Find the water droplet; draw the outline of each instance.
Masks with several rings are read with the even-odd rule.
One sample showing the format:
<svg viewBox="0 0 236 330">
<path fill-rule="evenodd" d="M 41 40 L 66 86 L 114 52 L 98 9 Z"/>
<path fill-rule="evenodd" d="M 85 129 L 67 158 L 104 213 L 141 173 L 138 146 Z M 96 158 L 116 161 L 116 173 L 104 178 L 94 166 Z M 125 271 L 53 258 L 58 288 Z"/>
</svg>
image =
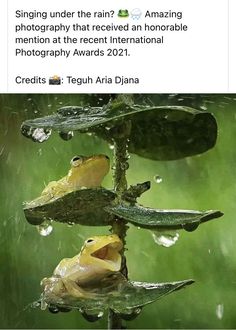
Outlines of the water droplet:
<svg viewBox="0 0 236 330">
<path fill-rule="evenodd" d="M 47 129 L 39 128 L 35 128 L 33 132 L 31 137 L 33 141 L 42 143 L 43 142 L 47 140 L 50 136 L 51 134 L 51 130 Z"/>
<path fill-rule="evenodd" d="M 38 128 L 34 128 L 26 125 L 22 125 L 21 130 L 22 135 L 23 135 L 28 138 L 32 139 L 34 142 L 38 142 L 41 143 L 45 141 L 49 138 L 51 134 L 51 130 L 50 129 Z"/>
<path fill-rule="evenodd" d="M 161 184 L 162 180 L 161 176 L 157 175 L 154 176 L 154 181 L 159 184 L 160 182 Z"/>
<path fill-rule="evenodd" d="M 138 308 L 131 310 L 127 310 L 127 312 L 123 313 L 120 314 L 121 318 L 127 321 L 131 321 L 133 320 L 141 313 L 142 309 L 143 308 Z"/>
<path fill-rule="evenodd" d="M 54 314 L 59 312 L 59 310 L 57 306 L 52 306 L 48 307 L 48 310 L 52 313 Z M 41 308 L 42 310 L 42 307 Z"/>
<path fill-rule="evenodd" d="M 73 131 L 68 131 L 70 132 L 59 132 L 59 136 L 64 140 L 67 141 L 71 140 L 74 135 Z"/>
<path fill-rule="evenodd" d="M 70 227 L 74 226 L 75 223 L 73 222 L 67 222 L 67 226 Z"/>
<path fill-rule="evenodd" d="M 48 223 L 49 222 L 46 222 L 42 223 L 43 224 L 37 226 L 37 229 L 40 235 L 43 236 L 47 236 L 51 234 L 53 230 L 53 226 Z"/>
<path fill-rule="evenodd" d="M 88 111 L 92 108 L 90 106 L 86 106 L 84 107 L 83 108 L 84 111 Z"/>
<path fill-rule="evenodd" d="M 120 166 L 122 170 L 127 170 L 129 167 L 129 163 L 128 162 L 124 162 L 123 164 L 122 162 Z"/>
<path fill-rule="evenodd" d="M 157 244 L 164 247 L 170 247 L 174 245 L 178 240 L 179 238 L 179 234 L 176 232 L 169 232 L 153 231 L 152 234 L 152 236 L 156 244 Z"/>
<path fill-rule="evenodd" d="M 94 322 L 98 320 L 103 317 L 104 313 L 103 311 L 94 311 L 88 310 L 90 311 L 82 310 L 81 309 L 81 313 L 84 318 L 88 321 L 90 322 Z"/>
<path fill-rule="evenodd" d="M 191 223 L 183 225 L 183 227 L 186 231 L 191 232 L 197 229 L 199 225 L 199 222 L 193 222 L 195 223 Z"/>
<path fill-rule="evenodd" d="M 41 147 L 38 151 L 38 155 L 41 156 L 42 156 L 42 151 Z"/>
<path fill-rule="evenodd" d="M 224 310 L 224 305 L 222 304 L 218 304 L 216 307 L 216 315 L 219 320 L 221 320 L 223 318 Z"/>
<path fill-rule="evenodd" d="M 110 144 L 109 143 L 109 148 L 112 150 L 114 150 L 114 145 Z"/>
</svg>

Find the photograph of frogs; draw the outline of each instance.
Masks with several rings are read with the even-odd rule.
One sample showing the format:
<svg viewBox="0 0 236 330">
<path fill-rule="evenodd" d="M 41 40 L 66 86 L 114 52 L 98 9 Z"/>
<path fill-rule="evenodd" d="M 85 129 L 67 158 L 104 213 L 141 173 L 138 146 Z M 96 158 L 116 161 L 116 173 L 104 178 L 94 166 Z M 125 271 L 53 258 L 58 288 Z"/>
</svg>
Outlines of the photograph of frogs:
<svg viewBox="0 0 236 330">
<path fill-rule="evenodd" d="M 1 262 L 0 281 L 0 328 L 49 329 L 104 329 L 108 328 L 149 329 L 230 329 L 236 327 L 235 303 L 236 285 L 235 219 L 236 207 L 235 199 L 236 193 L 236 95 L 176 94 L 127 95 L 105 94 L 5 94 L 0 96 L 0 169 L 1 185 L 0 258 Z"/>
</svg>

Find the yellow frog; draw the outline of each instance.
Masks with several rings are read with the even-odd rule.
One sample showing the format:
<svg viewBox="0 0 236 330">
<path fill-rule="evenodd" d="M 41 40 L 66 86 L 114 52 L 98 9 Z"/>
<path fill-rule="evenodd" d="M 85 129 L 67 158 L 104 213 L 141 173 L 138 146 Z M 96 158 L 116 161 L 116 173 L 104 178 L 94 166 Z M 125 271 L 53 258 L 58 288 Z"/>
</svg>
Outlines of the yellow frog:
<svg viewBox="0 0 236 330">
<path fill-rule="evenodd" d="M 57 181 L 53 181 L 48 184 L 42 192 L 40 197 L 30 203 L 35 204 L 45 203 L 54 198 L 62 196 L 70 192 L 77 190 L 82 187 L 91 188 L 99 187 L 105 175 L 109 172 L 110 164 L 109 157 L 105 155 L 101 154 L 87 157 L 83 156 L 77 156 L 73 157 L 70 163 L 71 164 L 71 168 L 66 176 Z"/>
<path fill-rule="evenodd" d="M 119 252 L 123 247 L 122 241 L 120 239 L 117 235 L 113 234 L 114 235 L 100 236 L 95 236 L 86 240 L 79 254 L 74 257 L 63 259 L 58 265 L 54 271 L 52 277 L 48 278 L 44 278 L 41 282 L 44 291 L 44 295 L 47 299 L 54 298 L 72 297 L 77 298 L 90 298 L 94 296 L 92 289 L 98 287 L 101 280 L 108 275 L 118 273 L 121 267 L 121 256 Z"/>
</svg>

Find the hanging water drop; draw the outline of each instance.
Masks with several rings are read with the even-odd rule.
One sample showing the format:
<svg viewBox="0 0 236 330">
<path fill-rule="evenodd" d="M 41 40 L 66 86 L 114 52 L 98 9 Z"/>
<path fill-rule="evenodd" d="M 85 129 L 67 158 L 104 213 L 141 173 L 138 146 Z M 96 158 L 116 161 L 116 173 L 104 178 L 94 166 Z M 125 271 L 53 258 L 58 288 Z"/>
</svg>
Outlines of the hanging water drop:
<svg viewBox="0 0 236 330">
<path fill-rule="evenodd" d="M 31 137 L 33 141 L 41 143 L 45 141 L 49 138 L 51 134 L 51 130 L 47 129 L 39 128 L 35 128 L 33 132 Z"/>
<path fill-rule="evenodd" d="M 64 140 L 67 141 L 71 140 L 74 135 L 73 131 L 70 131 L 66 132 L 59 132 L 59 136 Z"/>
<path fill-rule="evenodd" d="M 161 176 L 157 175 L 154 176 L 154 181 L 159 184 L 160 182 L 161 184 L 162 180 Z"/>
<path fill-rule="evenodd" d="M 52 306 L 48 307 L 48 309 L 51 313 L 55 314 L 59 312 L 59 310 L 57 306 Z"/>
<path fill-rule="evenodd" d="M 216 307 L 216 315 L 219 320 L 221 320 L 223 318 L 224 310 L 224 305 L 222 304 L 218 304 Z"/>
<path fill-rule="evenodd" d="M 153 231 L 152 234 L 152 236 L 156 244 L 157 244 L 164 247 L 170 247 L 174 245 L 178 240 L 179 238 L 179 234 L 176 232 L 167 232 L 157 231 Z"/>
<path fill-rule="evenodd" d="M 22 125 L 21 128 L 21 133 L 26 137 L 31 139 L 35 142 L 37 142 L 41 143 L 45 141 L 49 138 L 51 134 L 51 130 L 50 129 L 38 128 L 34 128 L 26 125 Z"/>
<path fill-rule="evenodd" d="M 90 322 L 94 322 L 98 320 L 103 317 L 104 313 L 103 311 L 91 311 L 81 310 L 81 313 L 84 318 L 88 321 Z"/>
<path fill-rule="evenodd" d="M 197 229 L 199 225 L 199 222 L 195 222 L 191 223 L 183 225 L 184 230 L 188 231 L 186 232 L 191 232 Z"/>
<path fill-rule="evenodd" d="M 40 235 L 43 236 L 47 236 L 51 234 L 53 230 L 53 226 L 48 223 L 49 222 L 46 222 L 42 223 L 43 224 L 37 226 L 37 229 Z"/>
</svg>

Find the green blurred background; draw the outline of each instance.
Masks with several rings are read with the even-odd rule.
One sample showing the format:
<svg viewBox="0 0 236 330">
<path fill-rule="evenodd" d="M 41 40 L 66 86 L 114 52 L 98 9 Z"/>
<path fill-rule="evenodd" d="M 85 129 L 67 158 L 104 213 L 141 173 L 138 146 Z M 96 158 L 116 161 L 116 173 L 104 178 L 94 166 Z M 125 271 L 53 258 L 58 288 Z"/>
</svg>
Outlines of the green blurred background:
<svg viewBox="0 0 236 330">
<path fill-rule="evenodd" d="M 131 154 L 130 165 L 127 175 L 129 184 L 151 180 L 152 188 L 141 197 L 140 203 L 146 206 L 161 208 L 181 208 L 201 210 L 218 209 L 225 213 L 224 217 L 202 225 L 192 233 L 181 231 L 179 240 L 173 247 L 165 248 L 155 244 L 149 231 L 143 230 L 130 226 L 127 238 L 127 258 L 130 278 L 134 280 L 154 282 L 173 281 L 192 278 L 197 282 L 190 287 L 170 295 L 146 307 L 137 319 L 128 323 L 128 328 L 236 328 L 235 306 L 236 302 L 236 254 L 235 243 L 236 223 L 235 219 L 236 207 L 235 201 L 236 191 L 236 95 L 136 95 L 137 102 L 160 104 L 188 105 L 212 112 L 216 117 L 218 124 L 218 138 L 216 146 L 211 150 L 201 155 L 176 161 L 161 162 L 148 160 Z M 100 105 L 108 101 L 110 95 L 24 95 L 0 95 L 0 193 L 1 197 L 0 216 L 0 327 L 5 328 L 106 328 L 106 318 L 94 323 L 87 323 L 78 311 L 54 314 L 38 309 L 32 309 L 29 305 L 40 296 L 40 281 L 43 277 L 51 275 L 54 268 L 62 258 L 73 256 L 78 253 L 85 238 L 95 234 L 107 234 L 109 227 L 84 227 L 77 225 L 72 227 L 55 223 L 53 232 L 47 237 L 40 236 L 35 227 L 28 224 L 22 210 L 22 202 L 38 197 L 47 182 L 63 177 L 69 169 L 69 161 L 74 155 L 104 153 L 112 157 L 112 152 L 107 143 L 95 137 L 76 133 L 72 141 L 63 141 L 55 131 L 49 140 L 41 144 L 32 142 L 21 135 L 20 127 L 23 120 L 49 114 L 66 105 Z M 111 172 L 104 180 L 103 187 L 112 188 Z M 158 184 L 154 179 L 155 174 L 161 176 L 162 182 Z"/>
</svg>

